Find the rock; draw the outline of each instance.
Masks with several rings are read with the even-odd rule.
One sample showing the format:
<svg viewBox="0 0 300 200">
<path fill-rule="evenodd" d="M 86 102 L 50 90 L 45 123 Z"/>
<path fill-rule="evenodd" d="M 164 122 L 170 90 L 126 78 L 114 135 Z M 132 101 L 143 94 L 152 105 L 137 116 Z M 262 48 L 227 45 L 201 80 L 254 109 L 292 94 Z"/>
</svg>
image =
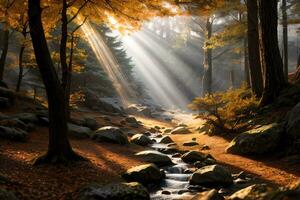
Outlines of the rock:
<svg viewBox="0 0 300 200">
<path fill-rule="evenodd" d="M 148 192 L 146 188 L 140 184 L 135 182 L 131 183 L 113 183 L 104 185 L 96 184 L 91 184 L 85 187 L 81 190 L 80 190 L 78 195 L 77 200 L 122 200 L 128 199 L 133 200 L 150 200 L 150 197 Z"/>
<path fill-rule="evenodd" d="M 266 185 L 264 184 L 255 184 L 238 191 L 233 194 L 229 197 L 229 200 L 269 200 L 266 198 L 267 194 L 273 190 Z"/>
<path fill-rule="evenodd" d="M 225 198 L 219 194 L 218 194 L 217 190 L 213 189 L 214 190 L 209 190 L 211 191 L 201 193 L 192 198 L 191 200 L 225 200 Z"/>
<path fill-rule="evenodd" d="M 142 134 L 136 134 L 131 138 L 130 142 L 141 146 L 146 146 L 153 143 L 151 139 L 149 137 Z"/>
<path fill-rule="evenodd" d="M 4 189 L 0 188 L 0 200 L 18 200 L 18 199 L 13 192 L 8 191 Z"/>
<path fill-rule="evenodd" d="M 174 153 L 176 154 L 172 155 L 172 158 L 179 158 L 183 155 L 179 153 Z"/>
<path fill-rule="evenodd" d="M 168 136 L 165 136 L 158 142 L 162 144 L 167 144 L 175 142 Z"/>
<path fill-rule="evenodd" d="M 165 148 L 159 149 L 159 151 L 165 154 L 172 154 L 180 152 L 180 150 L 175 147 L 167 147 L 169 148 Z"/>
<path fill-rule="evenodd" d="M 142 133 L 146 136 L 151 136 L 151 134 L 148 130 L 147 132 Z"/>
<path fill-rule="evenodd" d="M 137 156 L 143 160 L 147 162 L 153 163 L 159 166 L 164 166 L 173 164 L 171 160 L 168 156 L 157 151 L 147 150 L 149 151 L 143 151 L 136 154 L 136 156 Z"/>
<path fill-rule="evenodd" d="M 198 139 L 196 138 L 192 138 L 192 141 L 196 141 Z"/>
<path fill-rule="evenodd" d="M 207 145 L 202 145 L 204 146 L 200 149 L 203 150 L 210 150 L 210 147 Z"/>
<path fill-rule="evenodd" d="M 172 192 L 168 191 L 165 190 L 161 192 L 161 194 L 166 195 L 171 195 L 171 193 Z"/>
<path fill-rule="evenodd" d="M 183 146 L 187 146 L 191 147 L 192 146 L 196 146 L 200 144 L 194 141 L 191 142 L 187 142 L 183 143 Z"/>
<path fill-rule="evenodd" d="M 164 133 L 169 133 L 173 130 L 171 129 L 166 129 L 165 128 Z"/>
<path fill-rule="evenodd" d="M 138 115 L 148 117 L 152 117 L 152 112 L 150 108 L 145 106 L 134 104 L 131 105 L 125 109 L 125 112 L 129 114 Z"/>
<path fill-rule="evenodd" d="M 159 134 L 154 137 L 158 138 L 160 138 L 164 137 L 160 134 Z"/>
<path fill-rule="evenodd" d="M 26 138 L 28 134 L 27 132 L 18 128 L 11 128 L 3 126 L 0 126 L 0 138 L 8 139 L 14 141 L 25 141 Z"/>
<path fill-rule="evenodd" d="M 91 129 L 87 127 L 79 126 L 74 124 L 68 123 L 69 133 L 69 135 L 75 138 L 82 139 L 91 137 L 91 136 L 93 133 Z"/>
<path fill-rule="evenodd" d="M 188 152 L 183 155 L 181 159 L 185 162 L 188 163 L 194 163 L 198 161 L 203 161 L 208 158 L 214 158 L 211 155 L 202 153 L 203 152 L 195 151 L 190 151 Z"/>
<path fill-rule="evenodd" d="M 300 103 L 298 103 L 289 113 L 286 118 L 286 131 L 288 136 L 293 140 L 295 140 L 300 139 L 300 131 L 299 133 L 300 127 Z"/>
<path fill-rule="evenodd" d="M 226 150 L 228 153 L 237 154 L 241 154 L 252 155 L 260 154 L 269 153 L 275 150 L 279 143 L 281 138 L 282 131 L 282 127 L 276 123 L 263 126 L 259 128 L 250 130 L 239 135 L 235 138 L 233 140 L 229 145 Z"/>
<path fill-rule="evenodd" d="M 14 118 L 16 118 L 23 122 L 24 123 L 28 124 L 29 123 L 37 124 L 39 123 L 39 119 L 36 114 L 30 113 L 21 113 L 14 116 Z"/>
<path fill-rule="evenodd" d="M 16 118 L 12 118 L 14 119 L 7 119 L 0 121 L 0 126 L 4 126 L 8 127 L 21 129 L 24 130 L 28 130 L 28 125 L 27 125 L 23 122 L 20 120 Z"/>
<path fill-rule="evenodd" d="M 146 117 L 152 117 L 152 112 L 150 108 L 143 108 L 141 109 L 140 109 L 139 113 Z"/>
<path fill-rule="evenodd" d="M 92 130 L 97 130 L 100 126 L 97 121 L 93 118 L 90 118 L 86 117 L 85 119 L 84 117 L 83 124 L 83 125 L 91 129 Z"/>
<path fill-rule="evenodd" d="M 227 186 L 232 184 L 233 182 L 233 178 L 230 172 L 223 167 L 219 165 L 209 165 L 211 166 L 206 166 L 199 169 L 194 173 L 190 179 L 190 184 L 194 185 L 209 186 Z"/>
<path fill-rule="evenodd" d="M 120 129 L 116 127 L 107 126 L 99 129 L 92 135 L 92 139 L 97 141 L 98 142 L 106 142 L 120 144 L 124 145 L 125 144 L 129 144 L 128 138 L 127 137 Z"/>
<path fill-rule="evenodd" d="M 125 122 L 131 124 L 129 125 L 135 128 L 141 127 L 140 126 L 140 125 L 138 121 L 137 122 L 136 118 L 132 117 L 127 117 L 126 119 L 125 117 Z"/>
<path fill-rule="evenodd" d="M 194 166 L 197 168 L 201 168 L 209 165 L 213 165 L 217 163 L 215 159 L 207 158 L 206 159 L 202 161 L 198 161 L 194 163 Z"/>
<path fill-rule="evenodd" d="M 154 128 L 150 128 L 149 131 L 151 133 L 156 133 L 158 131 Z"/>
<path fill-rule="evenodd" d="M 178 127 L 174 129 L 169 133 L 174 134 L 186 134 L 191 133 L 189 129 L 186 127 Z"/>
<path fill-rule="evenodd" d="M 127 181 L 132 182 L 138 182 L 144 185 L 151 184 L 159 183 L 162 180 L 163 176 L 160 170 L 156 165 L 152 164 L 147 164 L 135 167 L 134 167 L 130 169 L 125 173 L 121 176 Z"/>
</svg>

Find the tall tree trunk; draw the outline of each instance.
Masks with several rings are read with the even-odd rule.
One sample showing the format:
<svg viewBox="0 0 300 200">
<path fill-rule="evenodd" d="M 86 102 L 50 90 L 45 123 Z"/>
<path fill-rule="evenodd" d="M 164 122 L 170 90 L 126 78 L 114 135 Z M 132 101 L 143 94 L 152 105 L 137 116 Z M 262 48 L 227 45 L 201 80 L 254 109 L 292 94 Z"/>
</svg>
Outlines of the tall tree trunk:
<svg viewBox="0 0 300 200">
<path fill-rule="evenodd" d="M 16 87 L 16 92 L 19 92 L 20 90 L 22 80 L 23 76 L 23 55 L 25 48 L 25 47 L 23 44 L 22 46 L 19 53 L 19 72 L 18 79 Z"/>
<path fill-rule="evenodd" d="M 287 2 L 286 0 L 282 0 L 282 18 L 283 36 L 283 57 L 284 75 L 285 79 L 288 80 L 288 25 L 287 8 Z"/>
<path fill-rule="evenodd" d="M 3 45 L 2 49 L 2 53 L 0 59 L 0 79 L 2 82 L 3 78 L 4 72 L 6 60 L 7 55 L 8 51 L 9 41 L 9 31 L 7 26 L 6 23 L 3 31 L 3 38 L 2 45 Z"/>
<path fill-rule="evenodd" d="M 248 29 L 248 33 L 247 31 L 248 39 L 248 46 L 249 64 L 251 87 L 253 92 L 257 97 L 261 97 L 262 96 L 263 86 L 263 80 L 262 69 L 260 59 L 260 46 L 258 23 L 258 7 L 257 0 L 247 0 L 247 5 L 248 13 L 247 11 Z"/>
<path fill-rule="evenodd" d="M 297 68 L 299 68 L 300 66 L 300 51 L 299 53 L 297 63 Z"/>
<path fill-rule="evenodd" d="M 206 27 L 206 42 L 204 48 L 204 66 L 203 83 L 203 96 L 212 92 L 212 50 L 208 41 L 211 39 L 212 35 L 212 25 L 211 18 L 209 17 L 207 18 Z"/>
<path fill-rule="evenodd" d="M 235 76 L 234 71 L 232 68 L 230 71 L 230 79 L 231 87 L 234 88 L 235 88 Z"/>
<path fill-rule="evenodd" d="M 68 25 L 67 8 L 68 10 L 67 0 L 63 0 L 63 5 L 61 13 L 61 19 L 62 23 L 61 28 L 61 32 L 60 51 L 60 58 L 62 70 L 62 85 L 64 92 L 65 98 L 65 102 L 67 109 L 67 111 L 66 109 L 68 120 L 70 117 L 70 108 L 69 101 L 70 103 L 71 79 L 71 73 L 72 73 L 69 69 L 67 62 L 67 53 L 66 55 L 67 50 L 68 32 Z"/>
<path fill-rule="evenodd" d="M 278 21 L 277 0 L 268 0 L 270 1 L 263 0 L 259 0 L 260 4 L 259 8 L 260 12 L 260 16 L 262 37 L 263 55 L 263 59 L 265 63 L 264 69 L 264 88 L 263 95 L 261 101 L 261 105 L 266 105 L 271 103 L 278 97 L 281 90 L 282 90 L 286 83 L 284 76 L 283 69 L 283 64 L 278 44 L 278 35 L 277 31 Z"/>
<path fill-rule="evenodd" d="M 61 87 L 60 82 L 54 67 L 47 44 L 43 27 L 41 19 L 41 13 L 40 0 L 28 0 L 28 9 L 30 32 L 34 49 L 36 59 L 42 78 L 46 91 L 48 99 L 49 115 L 49 140 L 48 151 L 45 157 L 41 157 L 41 159 L 38 159 L 37 163 L 42 162 L 50 163 L 55 162 L 65 162 L 71 160 L 77 160 L 82 157 L 77 156 L 73 151 L 70 145 L 67 135 L 68 131 L 67 120 L 67 115 L 63 88 Z"/>
<path fill-rule="evenodd" d="M 245 79 L 246 87 L 249 88 L 251 84 L 250 80 L 250 76 L 249 61 L 248 47 L 247 45 L 248 41 L 246 36 L 244 39 L 244 67 Z"/>
</svg>

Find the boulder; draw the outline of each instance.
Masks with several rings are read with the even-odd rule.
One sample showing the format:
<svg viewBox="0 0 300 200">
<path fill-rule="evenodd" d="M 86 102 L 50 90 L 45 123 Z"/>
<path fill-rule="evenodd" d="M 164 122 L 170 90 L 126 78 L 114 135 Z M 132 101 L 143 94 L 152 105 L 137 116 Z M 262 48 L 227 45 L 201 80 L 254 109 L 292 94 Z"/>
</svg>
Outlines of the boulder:
<svg viewBox="0 0 300 200">
<path fill-rule="evenodd" d="M 134 183 L 113 183 L 104 185 L 96 184 L 91 184 L 87 186 L 80 190 L 78 195 L 77 200 L 122 200 L 128 199 L 133 200 L 150 200 L 150 197 L 148 192 L 146 188 L 140 184 L 136 182 L 132 182 Z"/>
<path fill-rule="evenodd" d="M 234 138 L 227 148 L 226 151 L 229 153 L 236 154 L 240 154 L 253 155 L 260 154 L 269 153 L 275 150 L 279 143 L 282 135 L 283 129 L 282 131 L 282 126 L 277 124 L 278 123 L 272 123 L 274 124 L 265 125 L 259 128 L 253 129 L 249 131 L 243 133 Z"/>
<path fill-rule="evenodd" d="M 201 168 L 206 166 L 211 165 L 217 164 L 217 161 L 215 159 L 207 158 L 206 159 L 202 161 L 198 161 L 194 163 L 194 166 L 197 168 Z"/>
<path fill-rule="evenodd" d="M 27 123 L 38 124 L 39 122 L 39 120 L 36 114 L 30 113 L 20 113 L 14 116 L 14 118 L 16 118 L 25 123 Z"/>
<path fill-rule="evenodd" d="M 207 159 L 208 158 L 212 158 L 213 160 L 213 157 L 209 154 L 205 154 L 201 152 L 197 151 L 190 151 L 186 153 L 180 158 L 185 162 L 188 163 L 194 163 L 198 161 L 203 161 Z"/>
<path fill-rule="evenodd" d="M 152 112 L 150 108 L 146 106 L 134 104 L 133 104 L 129 106 L 125 109 L 125 111 L 126 113 L 136 115 L 148 117 L 152 117 Z"/>
<path fill-rule="evenodd" d="M 169 133 L 173 134 L 187 134 L 192 132 L 188 129 L 188 128 L 184 126 L 179 126 L 181 127 L 178 127 L 174 129 Z"/>
<path fill-rule="evenodd" d="M 0 138 L 8 139 L 14 141 L 24 141 L 26 138 L 28 134 L 27 132 L 18 128 L 11 128 L 3 126 L 0 126 Z"/>
<path fill-rule="evenodd" d="M 295 140 L 300 139 L 300 104 L 299 102 L 289 113 L 286 118 L 286 132 L 289 137 L 293 140 Z"/>
<path fill-rule="evenodd" d="M 157 151 L 147 150 L 148 151 L 143 151 L 136 154 L 136 156 L 137 156 L 146 162 L 147 162 L 153 163 L 159 166 L 164 166 L 173 164 L 171 160 L 168 156 Z"/>
<path fill-rule="evenodd" d="M 144 185 L 151 184 L 159 183 L 162 180 L 163 176 L 160 170 L 156 165 L 152 164 L 147 164 L 135 167 L 134 167 L 130 169 L 125 173 L 121 176 L 127 181 L 132 182 L 138 182 Z"/>
<path fill-rule="evenodd" d="M 26 130 L 28 129 L 28 125 L 27 125 L 23 122 L 20 120 L 16 118 L 11 118 L 13 119 L 7 119 L 0 121 L 0 126 L 4 126 L 14 128 L 23 129 L 21 130 Z"/>
<path fill-rule="evenodd" d="M 92 133 L 93 133 L 91 129 L 87 127 L 79 126 L 74 124 L 68 123 L 69 133 L 69 135 L 75 138 L 82 139 L 91 137 Z"/>
<path fill-rule="evenodd" d="M 218 191 L 214 189 L 206 192 L 204 192 L 199 194 L 193 197 L 191 200 L 225 200 L 225 199 L 222 195 L 218 194 Z"/>
<path fill-rule="evenodd" d="M 92 135 L 92 139 L 98 142 L 106 142 L 120 144 L 124 145 L 125 144 L 129 144 L 129 142 L 127 136 L 117 127 L 107 126 L 99 129 Z"/>
<path fill-rule="evenodd" d="M 231 174 L 228 170 L 223 167 L 219 165 L 211 165 L 200 168 L 195 172 L 194 172 L 190 179 L 190 184 L 193 185 L 198 185 L 210 187 L 211 186 L 227 186 L 232 184 L 233 182 L 233 178 Z"/>
<path fill-rule="evenodd" d="M 84 118 L 83 123 L 83 125 L 91 129 L 92 130 L 97 130 L 100 126 L 97 121 L 93 118 L 86 117 L 88 118 Z"/>
<path fill-rule="evenodd" d="M 125 118 L 125 121 L 128 123 L 134 124 L 138 124 L 138 122 L 135 117 L 129 117 Z"/>
<path fill-rule="evenodd" d="M 240 190 L 236 192 L 229 197 L 229 200 L 267 200 L 266 196 L 268 196 L 268 192 L 269 194 L 272 190 L 271 188 L 264 184 L 255 184 Z"/>
<path fill-rule="evenodd" d="M 0 200 L 18 200 L 18 199 L 13 192 L 8 191 L 4 189 L 0 188 Z"/>
<path fill-rule="evenodd" d="M 163 136 L 165 137 L 162 137 L 160 141 L 158 142 L 162 144 L 167 144 L 175 142 L 168 136 Z"/>
<path fill-rule="evenodd" d="M 146 146 L 153 143 L 151 139 L 147 136 L 142 134 L 136 134 L 131 138 L 130 142 L 141 146 Z"/>
<path fill-rule="evenodd" d="M 183 146 L 186 146 L 190 147 L 199 145 L 200 144 L 194 141 L 190 141 L 192 142 L 187 142 L 183 143 Z"/>
</svg>

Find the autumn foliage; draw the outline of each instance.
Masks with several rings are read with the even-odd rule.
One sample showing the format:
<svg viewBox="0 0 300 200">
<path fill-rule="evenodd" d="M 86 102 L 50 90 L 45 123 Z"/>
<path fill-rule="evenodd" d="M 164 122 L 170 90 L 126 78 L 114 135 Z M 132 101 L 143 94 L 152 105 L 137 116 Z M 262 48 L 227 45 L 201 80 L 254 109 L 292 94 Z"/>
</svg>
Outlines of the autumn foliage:
<svg viewBox="0 0 300 200">
<path fill-rule="evenodd" d="M 222 133 L 237 132 L 245 128 L 245 123 L 244 125 L 240 123 L 243 118 L 251 113 L 256 109 L 258 105 L 258 101 L 256 97 L 252 94 L 250 90 L 243 86 L 243 87 L 236 89 L 229 89 L 228 91 L 209 94 L 203 97 L 198 97 L 188 106 L 193 110 L 198 112 L 197 117 L 201 118 L 206 120 L 208 125 Z"/>
</svg>

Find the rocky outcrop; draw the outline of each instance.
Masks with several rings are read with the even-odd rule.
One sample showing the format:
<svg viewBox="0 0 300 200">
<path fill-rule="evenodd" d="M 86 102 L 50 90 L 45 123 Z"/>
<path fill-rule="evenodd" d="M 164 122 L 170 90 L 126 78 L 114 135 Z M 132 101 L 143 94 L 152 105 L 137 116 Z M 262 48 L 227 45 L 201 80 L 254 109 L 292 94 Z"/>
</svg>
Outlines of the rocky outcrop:
<svg viewBox="0 0 300 200">
<path fill-rule="evenodd" d="M 82 139 L 91 137 L 91 136 L 93 133 L 91 129 L 87 127 L 80 126 L 73 124 L 69 123 L 68 126 L 69 130 L 69 134 L 70 136 L 75 138 Z"/>
<path fill-rule="evenodd" d="M 122 200 L 128 199 L 133 200 L 150 200 L 150 197 L 148 192 L 147 189 L 140 184 L 136 182 L 132 182 L 134 183 L 113 183 L 104 185 L 96 184 L 92 184 L 85 187 L 81 190 L 80 191 L 78 195 L 77 200 Z"/>
<path fill-rule="evenodd" d="M 260 154 L 269 153 L 275 150 L 279 143 L 283 132 L 282 126 L 276 123 L 273 124 L 265 125 L 259 128 L 253 129 L 249 131 L 243 133 L 234 138 L 227 148 L 226 150 L 228 153 L 237 154 L 244 154 L 249 155 L 254 154 L 252 155 Z"/>
<path fill-rule="evenodd" d="M 99 129 L 92 135 L 92 139 L 98 142 L 104 142 L 120 144 L 124 145 L 125 144 L 129 144 L 129 142 L 127 136 L 117 127 L 106 126 Z"/>
</svg>

